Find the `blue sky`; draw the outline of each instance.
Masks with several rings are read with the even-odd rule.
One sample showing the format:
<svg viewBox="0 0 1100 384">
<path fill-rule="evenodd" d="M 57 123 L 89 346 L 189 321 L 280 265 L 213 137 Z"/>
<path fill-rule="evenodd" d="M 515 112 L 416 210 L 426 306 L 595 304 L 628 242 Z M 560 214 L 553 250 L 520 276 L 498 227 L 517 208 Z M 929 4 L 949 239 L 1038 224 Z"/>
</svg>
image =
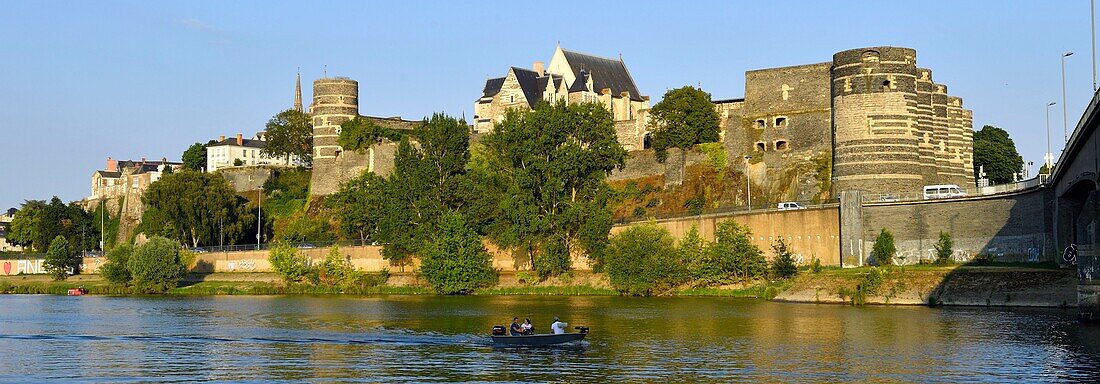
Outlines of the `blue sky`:
<svg viewBox="0 0 1100 384">
<path fill-rule="evenodd" d="M 46 199 L 55 194 L 68 201 L 88 196 L 92 171 L 103 168 L 105 159 L 178 158 L 189 144 L 223 135 L 258 132 L 270 116 L 292 105 L 295 68 L 301 68 L 307 105 L 311 83 L 327 64 L 329 75 L 347 76 L 360 81 L 361 114 L 420 118 L 437 111 L 472 117 L 472 104 L 487 77 L 503 76 L 510 65 L 526 67 L 536 60 L 548 61 L 557 41 L 568 49 L 613 57 L 621 53 L 641 91 L 657 101 L 666 89 L 699 83 L 717 99 L 743 96 L 745 70 L 829 61 L 836 51 L 867 46 L 890 45 L 916 48 L 918 64 L 932 69 L 935 78 L 974 111 L 974 127 L 990 124 L 1008 129 L 1026 159 L 1041 164 L 1046 145 L 1044 105 L 1051 100 L 1060 104 L 1050 112 L 1054 154 L 1060 153 L 1062 133 L 1060 53 L 1075 52 L 1066 62 L 1068 119 L 1072 130 L 1092 95 L 1089 1 L 927 1 L 906 3 L 877 1 L 635 2 L 405 2 L 105 1 L 101 2 L 9 1 L 0 3 L 0 162 L 0 208 L 18 206 L 24 199 Z"/>
</svg>

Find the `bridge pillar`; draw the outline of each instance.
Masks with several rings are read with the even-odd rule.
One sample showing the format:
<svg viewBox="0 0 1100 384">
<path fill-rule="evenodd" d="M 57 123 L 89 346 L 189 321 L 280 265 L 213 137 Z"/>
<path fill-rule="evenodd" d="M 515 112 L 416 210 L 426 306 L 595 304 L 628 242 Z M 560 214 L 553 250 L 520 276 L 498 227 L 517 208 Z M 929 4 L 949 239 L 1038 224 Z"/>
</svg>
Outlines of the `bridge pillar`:
<svg viewBox="0 0 1100 384">
<path fill-rule="evenodd" d="M 862 266 L 865 252 L 863 250 L 863 216 L 862 209 L 863 191 L 857 190 L 846 190 L 840 192 L 840 227 L 841 267 L 853 267 Z"/>
<path fill-rule="evenodd" d="M 1100 321 L 1100 258 L 1100 244 L 1098 244 L 1098 232 L 1100 225 L 1100 191 L 1093 190 L 1079 207 L 1079 213 L 1072 218 L 1068 239 L 1071 243 L 1076 244 L 1077 250 L 1078 294 L 1078 305 L 1080 319 L 1084 321 Z"/>
</svg>

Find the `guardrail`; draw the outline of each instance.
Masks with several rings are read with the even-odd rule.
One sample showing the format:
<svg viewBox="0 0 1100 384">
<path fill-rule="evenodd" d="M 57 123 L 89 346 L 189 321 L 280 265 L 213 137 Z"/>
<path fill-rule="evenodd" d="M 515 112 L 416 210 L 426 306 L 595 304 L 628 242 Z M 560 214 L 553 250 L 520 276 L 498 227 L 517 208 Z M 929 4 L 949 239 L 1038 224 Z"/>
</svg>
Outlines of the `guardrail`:
<svg viewBox="0 0 1100 384">
<path fill-rule="evenodd" d="M 262 243 L 260 244 L 246 244 L 218 246 L 191 247 L 186 249 L 192 252 L 199 253 L 227 252 L 260 250 L 269 250 L 273 243 Z M 300 249 L 306 249 L 330 247 L 334 245 L 341 246 L 358 246 L 379 245 L 379 243 L 368 240 L 342 240 L 340 241 L 306 242 L 288 243 L 293 247 Z"/>
<path fill-rule="evenodd" d="M 784 203 L 797 203 L 800 208 L 791 208 L 781 209 L 777 206 L 780 202 L 771 202 L 749 206 L 744 205 L 736 206 L 727 206 L 705 209 L 695 214 L 691 214 L 686 212 L 674 213 L 669 213 L 657 215 L 649 215 L 642 217 L 622 217 L 615 220 L 614 224 L 625 224 L 653 220 L 661 220 L 679 218 L 741 213 L 742 214 L 786 211 L 806 209 L 826 208 L 839 206 L 839 199 L 831 199 L 829 200 L 815 202 L 811 201 L 781 201 Z"/>
<path fill-rule="evenodd" d="M 960 188 L 965 194 L 965 196 L 951 197 L 956 198 L 978 196 L 984 196 L 1015 192 L 1039 186 L 1046 182 L 1045 174 L 1031 179 L 1010 183 L 994 185 L 983 187 L 974 187 Z M 867 203 L 882 202 L 896 202 L 930 200 L 942 200 L 951 198 L 944 198 L 926 199 L 922 190 L 915 192 L 884 193 L 874 194 L 863 194 L 863 202 Z"/>
</svg>

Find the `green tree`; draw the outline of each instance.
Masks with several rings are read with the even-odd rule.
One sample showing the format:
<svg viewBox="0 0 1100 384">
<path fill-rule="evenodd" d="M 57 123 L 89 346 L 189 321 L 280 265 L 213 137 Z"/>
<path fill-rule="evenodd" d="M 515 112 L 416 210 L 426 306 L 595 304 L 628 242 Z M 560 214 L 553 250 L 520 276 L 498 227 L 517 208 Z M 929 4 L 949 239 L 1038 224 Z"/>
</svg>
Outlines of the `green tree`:
<svg viewBox="0 0 1100 384">
<path fill-rule="evenodd" d="M 938 241 L 933 245 L 936 253 L 936 264 L 949 264 L 952 262 L 953 250 L 953 241 L 950 233 L 947 233 L 940 231 Z"/>
<path fill-rule="evenodd" d="M 38 238 L 37 233 L 46 202 L 41 200 L 27 200 L 22 204 L 20 208 L 15 214 L 8 231 L 7 241 L 15 245 L 40 250 L 41 248 L 35 248 L 35 242 Z"/>
<path fill-rule="evenodd" d="M 402 136 L 401 131 L 391 128 L 381 126 L 372 120 L 360 117 L 357 117 L 341 124 L 341 130 L 338 139 L 338 143 L 344 150 L 360 150 L 368 148 L 372 145 L 381 143 L 384 139 L 393 142 L 399 141 Z"/>
<path fill-rule="evenodd" d="M 306 114 L 296 110 L 290 109 L 279 113 L 269 120 L 266 126 L 266 145 L 260 152 L 266 156 L 275 157 L 290 156 L 299 158 L 305 164 L 311 164 L 313 147 L 313 127 L 310 117 Z"/>
<path fill-rule="evenodd" d="M 184 151 L 182 155 L 183 169 L 198 171 L 203 171 L 207 165 L 207 147 L 200 143 L 195 143 Z"/>
<path fill-rule="evenodd" d="M 74 256 L 67 240 L 62 236 L 58 234 L 51 242 L 44 261 L 43 266 L 48 272 L 52 279 L 56 281 L 65 280 L 68 276 L 69 272 L 75 268 Z"/>
<path fill-rule="evenodd" d="M 362 240 L 373 239 L 378 229 L 378 224 L 385 211 L 385 179 L 369 171 L 365 171 L 357 178 L 349 180 L 341 185 L 339 191 L 325 200 L 336 210 L 340 223 L 340 229 L 345 236 L 356 237 Z"/>
<path fill-rule="evenodd" d="M 611 237 L 604 267 L 611 283 L 619 292 L 630 295 L 649 296 L 669 293 L 687 279 L 687 269 L 669 232 L 651 221 L 640 225 L 634 225 Z"/>
<path fill-rule="evenodd" d="M 250 209 L 244 199 L 237 196 L 226 180 L 219 175 L 187 170 L 162 176 L 159 180 L 150 185 L 141 197 L 146 209 L 142 221 L 143 229 L 149 235 L 164 235 L 195 247 L 201 244 L 218 244 L 224 231 L 225 238 L 233 245 L 239 237 L 244 237 L 246 230 L 255 228 L 254 204 Z"/>
<path fill-rule="evenodd" d="M 131 255 L 127 264 L 132 276 L 132 282 L 136 291 L 143 293 L 162 293 L 174 288 L 186 273 L 186 268 L 180 254 L 180 244 L 173 240 L 159 236 L 153 236 L 145 243 L 136 248 Z"/>
<path fill-rule="evenodd" d="M 896 253 L 896 248 L 894 244 L 894 238 L 891 232 L 883 227 L 876 238 L 872 249 L 871 256 L 879 266 L 888 266 L 892 265 L 892 261 Z"/>
<path fill-rule="evenodd" d="M 65 237 L 73 251 L 89 250 L 98 248 L 99 226 L 94 224 L 92 215 L 84 210 L 82 206 L 74 202 L 67 205 L 55 196 L 47 203 L 43 201 L 33 200 L 26 201 L 13 219 L 9 239 L 14 244 L 29 246 L 36 251 L 41 252 L 46 251 L 52 240 L 59 235 Z"/>
<path fill-rule="evenodd" d="M 270 250 L 268 259 L 271 264 L 274 271 L 287 282 L 295 282 L 300 281 L 310 273 L 309 259 L 304 255 L 299 254 L 296 248 L 285 242 L 276 242 Z"/>
<path fill-rule="evenodd" d="M 663 162 L 667 157 L 667 149 L 672 148 L 687 150 L 700 143 L 715 142 L 719 140 L 719 116 L 711 100 L 710 94 L 698 88 L 687 86 L 667 91 L 662 100 L 653 107 L 650 111 L 649 127 L 652 132 L 652 145 L 658 160 Z"/>
<path fill-rule="evenodd" d="M 709 245 L 703 255 L 703 259 L 695 261 L 692 266 L 696 286 L 708 286 L 726 284 L 763 277 L 769 266 L 761 250 L 751 242 L 752 234 L 748 227 L 743 226 L 732 220 L 726 220 L 718 224 L 715 231 L 716 241 Z"/>
<path fill-rule="evenodd" d="M 130 283 L 132 279 L 128 264 L 134 249 L 132 245 L 124 243 L 111 249 L 106 255 L 107 261 L 99 267 L 99 272 L 102 277 L 112 284 L 121 285 L 126 285 Z"/>
<path fill-rule="evenodd" d="M 569 253 L 581 248 L 590 254 L 598 254 L 606 241 L 611 222 L 607 204 L 611 192 L 605 181 L 607 175 L 625 162 L 626 153 L 617 141 L 610 113 L 602 106 L 594 103 L 574 104 L 539 102 L 532 111 L 511 110 L 484 140 L 489 159 L 494 161 L 495 171 L 503 193 L 495 196 L 497 216 L 488 233 L 497 243 L 529 257 L 532 265 L 555 265 L 561 257 L 559 241 Z M 538 261 L 540 257 L 550 258 L 550 261 Z M 549 271 L 539 271 L 544 277 Z"/>
<path fill-rule="evenodd" d="M 777 278 L 788 278 L 797 274 L 798 270 L 793 255 L 787 242 L 780 237 L 772 244 L 772 248 L 774 255 L 771 265 L 771 271 L 773 276 Z"/>
<path fill-rule="evenodd" d="M 973 165 L 976 177 L 983 166 L 987 176 L 993 183 L 1006 183 L 1014 181 L 1013 175 L 1023 170 L 1023 159 L 1019 154 L 1013 140 L 1005 130 L 994 126 L 986 125 L 980 130 L 973 133 Z"/>
<path fill-rule="evenodd" d="M 443 294 L 469 294 L 480 288 L 492 285 L 497 280 L 497 271 L 492 268 L 492 259 L 482 243 L 479 235 L 466 223 L 464 218 L 459 213 L 447 213 L 441 219 L 438 232 L 424 248 L 419 269 L 420 273 L 437 292 Z"/>
<path fill-rule="evenodd" d="M 317 269 L 318 277 L 318 283 L 331 286 L 341 286 L 354 277 L 355 270 L 350 261 L 340 250 L 338 246 L 334 245 L 324 259 Z"/>
</svg>

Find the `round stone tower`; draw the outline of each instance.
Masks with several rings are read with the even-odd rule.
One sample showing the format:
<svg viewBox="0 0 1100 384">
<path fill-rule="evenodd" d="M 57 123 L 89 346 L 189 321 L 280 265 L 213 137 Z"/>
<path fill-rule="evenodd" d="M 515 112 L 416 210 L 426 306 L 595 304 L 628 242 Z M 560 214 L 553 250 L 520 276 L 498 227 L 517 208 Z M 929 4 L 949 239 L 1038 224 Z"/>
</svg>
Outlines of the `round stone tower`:
<svg viewBox="0 0 1100 384">
<path fill-rule="evenodd" d="M 338 143 L 341 124 L 359 116 L 358 99 L 358 83 L 354 80 L 341 77 L 316 79 L 313 84 L 313 99 L 310 110 L 313 126 L 313 170 L 311 178 L 311 195 L 328 195 L 336 192 L 342 179 L 342 169 L 339 161 L 342 148 Z"/>
<path fill-rule="evenodd" d="M 935 125 L 930 120 L 933 114 L 918 110 L 930 104 L 920 100 L 920 75 L 916 66 L 915 49 L 893 47 L 871 47 L 843 51 L 833 55 L 832 80 L 834 160 L 834 191 L 861 190 L 876 194 L 908 194 L 921 192 L 926 176 L 936 174 L 931 132 L 925 132 Z"/>
</svg>

